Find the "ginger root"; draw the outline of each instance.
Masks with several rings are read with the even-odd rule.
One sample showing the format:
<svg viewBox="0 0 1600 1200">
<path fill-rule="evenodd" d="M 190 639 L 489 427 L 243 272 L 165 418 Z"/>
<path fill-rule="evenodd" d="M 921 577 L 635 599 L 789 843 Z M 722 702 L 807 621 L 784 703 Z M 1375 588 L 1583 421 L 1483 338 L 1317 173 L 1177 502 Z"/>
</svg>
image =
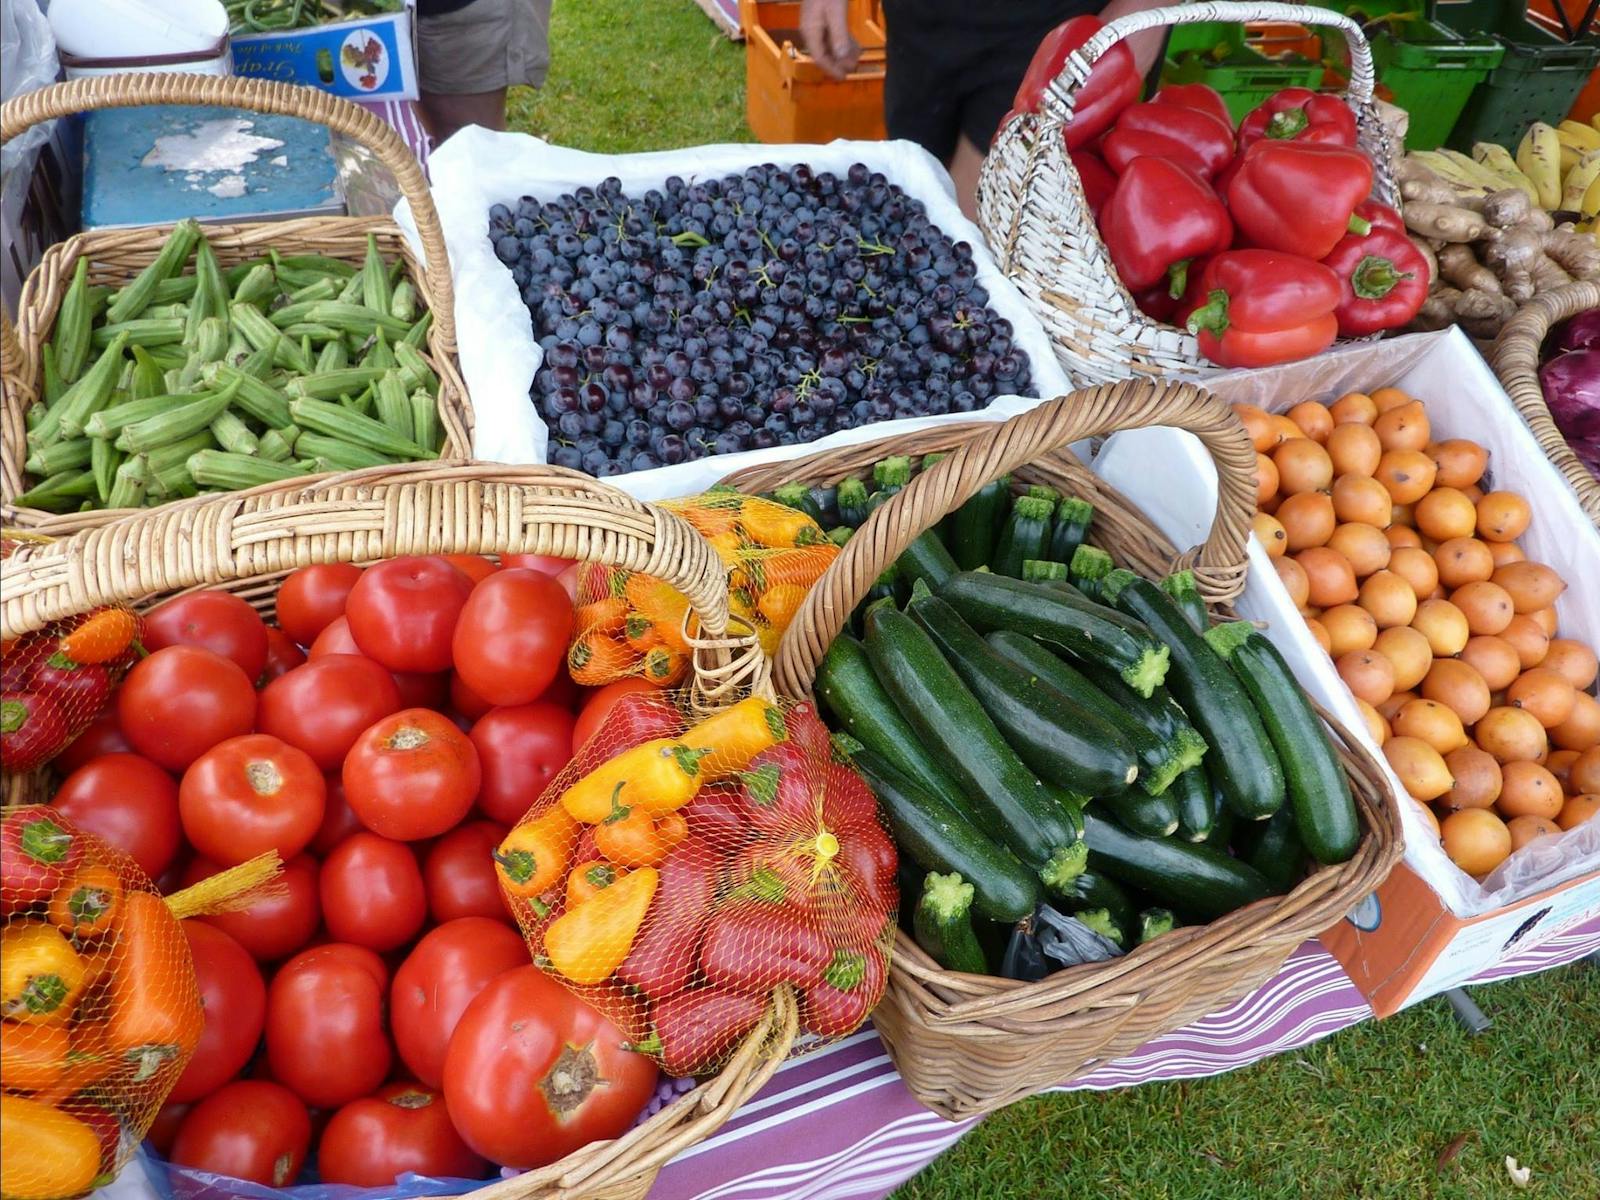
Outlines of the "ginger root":
<svg viewBox="0 0 1600 1200">
<path fill-rule="evenodd" d="M 1482 339 L 1493 339 L 1516 311 L 1517 305 L 1506 296 L 1474 288 L 1462 291 L 1454 306 L 1456 319 L 1471 336 Z"/>
<path fill-rule="evenodd" d="M 1406 204 L 1429 203 L 1463 208 L 1473 211 L 1480 211 L 1488 198 L 1462 192 L 1435 177 L 1428 180 L 1410 180 L 1400 183 L 1401 197 Z"/>
<path fill-rule="evenodd" d="M 1482 212 L 1486 221 L 1493 227 L 1504 229 L 1523 224 L 1535 209 L 1526 193 L 1516 188 L 1507 188 L 1490 194 L 1483 203 Z"/>
<path fill-rule="evenodd" d="M 1600 247 L 1591 236 L 1573 231 L 1551 231 L 1543 234 L 1543 252 L 1572 278 L 1585 281 L 1600 281 Z"/>
<path fill-rule="evenodd" d="M 1446 285 L 1440 285 L 1432 292 L 1410 324 L 1411 329 L 1421 331 L 1434 331 L 1447 328 L 1456 322 L 1455 306 L 1462 294 L 1459 289 Z"/>
<path fill-rule="evenodd" d="M 1463 243 L 1450 243 L 1436 254 L 1440 277 L 1445 281 L 1465 291 L 1475 289 L 1497 294 L 1502 292 L 1500 279 L 1490 270 L 1479 262 L 1470 245 Z"/>
<path fill-rule="evenodd" d="M 1407 203 L 1404 208 L 1404 219 L 1408 229 L 1423 236 L 1453 243 L 1470 243 L 1484 237 L 1490 229 L 1480 214 L 1458 204 L 1448 205 L 1429 202 Z"/>
</svg>

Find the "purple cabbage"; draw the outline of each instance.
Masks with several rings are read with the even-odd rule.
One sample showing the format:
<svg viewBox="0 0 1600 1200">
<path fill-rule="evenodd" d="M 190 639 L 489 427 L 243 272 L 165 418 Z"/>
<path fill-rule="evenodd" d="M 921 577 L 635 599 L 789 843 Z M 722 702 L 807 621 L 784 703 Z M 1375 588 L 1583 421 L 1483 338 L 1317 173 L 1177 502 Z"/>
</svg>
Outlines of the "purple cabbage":
<svg viewBox="0 0 1600 1200">
<path fill-rule="evenodd" d="M 1600 314 L 1587 312 L 1569 322 L 1569 329 L 1583 318 L 1594 317 L 1595 339 L 1592 348 L 1574 349 L 1551 358 L 1540 369 L 1540 379 L 1544 394 L 1556 424 L 1579 458 L 1593 475 L 1600 479 Z"/>
<path fill-rule="evenodd" d="M 1558 354 L 1578 350 L 1600 350 L 1600 307 L 1579 313 L 1568 320 L 1557 330 L 1553 343 L 1553 348 Z"/>
</svg>

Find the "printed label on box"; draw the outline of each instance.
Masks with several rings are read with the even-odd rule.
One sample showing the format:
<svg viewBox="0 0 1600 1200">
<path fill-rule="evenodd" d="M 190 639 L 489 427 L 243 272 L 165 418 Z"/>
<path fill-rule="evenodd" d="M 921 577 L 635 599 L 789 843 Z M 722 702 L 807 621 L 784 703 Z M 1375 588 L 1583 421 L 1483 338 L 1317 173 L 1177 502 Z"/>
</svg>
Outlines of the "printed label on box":
<svg viewBox="0 0 1600 1200">
<path fill-rule="evenodd" d="M 265 78 L 316 87 L 351 100 L 417 99 L 416 64 L 410 12 L 377 18 L 329 24 L 277 34 L 237 35 L 232 40 L 234 71 L 236 75 Z"/>
</svg>

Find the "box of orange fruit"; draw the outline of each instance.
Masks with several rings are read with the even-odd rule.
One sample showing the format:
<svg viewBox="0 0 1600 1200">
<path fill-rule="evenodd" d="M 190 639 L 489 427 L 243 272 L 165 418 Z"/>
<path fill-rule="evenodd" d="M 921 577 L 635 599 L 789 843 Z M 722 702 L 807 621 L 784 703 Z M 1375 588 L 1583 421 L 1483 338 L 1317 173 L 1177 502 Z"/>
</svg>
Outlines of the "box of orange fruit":
<svg viewBox="0 0 1600 1200">
<path fill-rule="evenodd" d="M 1265 625 L 1309 692 L 1381 750 L 1403 804 L 1407 859 L 1370 902 L 1322 938 L 1383 1014 L 1467 979 L 1511 951 L 1600 913 L 1600 701 L 1595 697 L 1600 626 L 1600 537 L 1561 476 L 1552 468 L 1482 359 L 1458 331 L 1348 348 L 1288 367 L 1215 376 L 1205 386 L 1234 405 L 1257 449 L 1258 510 L 1251 547 L 1251 579 L 1237 609 Z M 1138 431 L 1108 440 L 1094 468 L 1132 496 L 1180 546 L 1203 534 L 1215 482 L 1194 444 L 1173 431 Z M 1153 455 L 1189 457 L 1201 482 L 1147 469 Z"/>
</svg>

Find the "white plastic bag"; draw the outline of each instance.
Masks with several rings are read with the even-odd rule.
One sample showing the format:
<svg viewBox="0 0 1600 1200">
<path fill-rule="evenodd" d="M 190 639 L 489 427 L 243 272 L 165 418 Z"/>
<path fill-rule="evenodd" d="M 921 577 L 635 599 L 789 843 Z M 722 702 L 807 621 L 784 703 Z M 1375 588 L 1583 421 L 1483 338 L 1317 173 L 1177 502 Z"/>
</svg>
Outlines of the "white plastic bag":
<svg viewBox="0 0 1600 1200">
<path fill-rule="evenodd" d="M 36 0 L 8 0 L 0 6 L 0 99 L 7 100 L 54 82 L 59 71 L 56 45 L 47 19 Z M 40 123 L 0 147 L 0 175 L 8 175 L 19 165 L 30 170 L 34 152 L 50 135 L 50 123 Z"/>
<path fill-rule="evenodd" d="M 986 249 L 980 231 L 960 214 L 948 175 L 936 160 L 914 143 L 837 141 L 823 145 L 716 145 L 630 155 L 599 155 L 555 146 L 531 136 L 468 127 L 430 155 L 433 194 L 444 229 L 456 294 L 455 313 L 463 374 L 475 412 L 475 456 L 501 462 L 545 462 L 547 431 L 527 395 L 542 355 L 534 339 L 530 319 L 507 267 L 497 259 L 487 235 L 489 207 L 495 203 L 514 204 L 524 194 L 548 199 L 614 175 L 633 194 L 659 185 L 671 175 L 693 178 L 721 177 L 760 163 L 808 163 L 818 169 L 842 173 L 853 162 L 864 162 L 925 204 L 930 217 L 948 236 L 972 244 L 979 282 L 988 290 L 990 307 L 1014 324 L 1014 342 L 1028 354 L 1033 385 L 1039 397 L 1050 398 L 1071 390 L 1025 300 L 1000 273 Z M 779 460 L 934 423 L 1015 414 L 1031 402 L 1012 397 L 982 412 L 883 423 L 842 432 L 806 445 L 710 457 L 676 466 L 612 477 L 608 482 L 644 499 L 695 493 L 741 466 Z M 395 217 L 408 232 L 413 231 L 408 206 L 401 203 Z"/>
</svg>

